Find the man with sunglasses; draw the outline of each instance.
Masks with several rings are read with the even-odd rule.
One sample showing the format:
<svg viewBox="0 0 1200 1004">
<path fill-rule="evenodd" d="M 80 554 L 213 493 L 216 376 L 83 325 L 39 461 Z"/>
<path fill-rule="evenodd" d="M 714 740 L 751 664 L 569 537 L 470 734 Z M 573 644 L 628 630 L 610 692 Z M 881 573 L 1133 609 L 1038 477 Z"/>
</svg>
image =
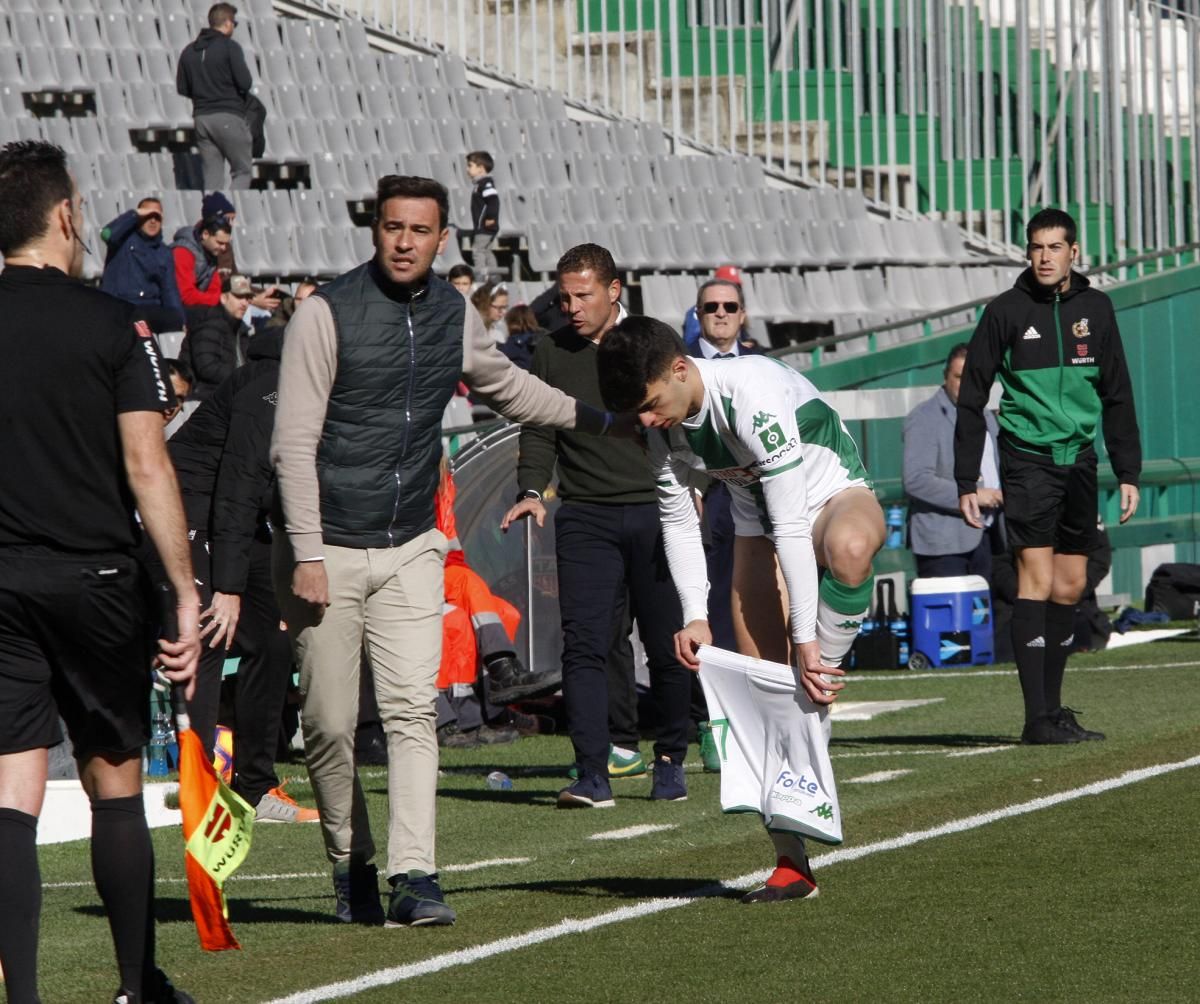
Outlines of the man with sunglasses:
<svg viewBox="0 0 1200 1004">
<path fill-rule="evenodd" d="M 184 310 L 176 282 L 172 253 L 162 240 L 163 222 L 162 204 L 156 197 L 145 197 L 133 209 L 121 214 L 100 230 L 107 249 L 105 267 L 101 282 L 101 290 L 136 306 L 138 319 L 145 320 L 155 333 L 181 331 L 185 324 Z"/>
<path fill-rule="evenodd" d="M 697 293 L 696 314 L 699 324 L 699 337 L 687 347 L 694 358 L 725 359 L 762 354 L 762 348 L 746 336 L 747 316 L 742 286 L 733 267 L 725 265 L 716 276 L 700 285 Z M 702 506 L 706 560 L 711 587 L 708 600 L 709 619 L 715 645 L 731 651 L 736 649 L 730 605 L 733 563 L 734 527 L 729 490 L 720 480 L 714 480 L 704 493 Z M 693 678 L 691 717 L 696 724 L 702 760 L 708 772 L 719 772 L 720 764 L 708 719 L 707 706 L 698 679 Z"/>
</svg>

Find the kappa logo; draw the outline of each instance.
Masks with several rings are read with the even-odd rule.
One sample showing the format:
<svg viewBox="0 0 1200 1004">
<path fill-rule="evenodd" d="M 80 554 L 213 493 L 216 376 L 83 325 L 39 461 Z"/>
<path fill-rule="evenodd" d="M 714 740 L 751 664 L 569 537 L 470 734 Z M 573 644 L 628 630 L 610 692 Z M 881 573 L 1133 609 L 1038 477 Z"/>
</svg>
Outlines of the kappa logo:
<svg viewBox="0 0 1200 1004">
<path fill-rule="evenodd" d="M 263 395 L 262 400 L 267 403 L 273 406 L 277 406 L 278 391 L 274 391 L 266 395 Z"/>
<path fill-rule="evenodd" d="M 827 802 L 810 810 L 810 813 L 818 816 L 818 817 L 827 821 L 831 820 L 833 816 L 832 804 Z"/>
<path fill-rule="evenodd" d="M 1085 317 L 1075 322 L 1072 326 L 1072 331 L 1075 337 L 1079 339 L 1086 339 L 1090 336 L 1089 325 L 1089 320 Z"/>
<path fill-rule="evenodd" d="M 848 619 L 836 625 L 839 628 L 849 630 L 858 630 L 861 626 L 861 622 L 856 620 Z"/>
<path fill-rule="evenodd" d="M 773 414 L 760 411 L 753 418 L 752 431 L 757 432 L 775 418 Z"/>
<path fill-rule="evenodd" d="M 1034 326 L 1030 326 L 1023 334 L 1023 340 L 1035 340 L 1040 339 L 1041 336 Z"/>
<path fill-rule="evenodd" d="M 1027 643 L 1026 647 L 1031 648 L 1045 648 L 1044 636 L 1039 636 Z"/>
</svg>

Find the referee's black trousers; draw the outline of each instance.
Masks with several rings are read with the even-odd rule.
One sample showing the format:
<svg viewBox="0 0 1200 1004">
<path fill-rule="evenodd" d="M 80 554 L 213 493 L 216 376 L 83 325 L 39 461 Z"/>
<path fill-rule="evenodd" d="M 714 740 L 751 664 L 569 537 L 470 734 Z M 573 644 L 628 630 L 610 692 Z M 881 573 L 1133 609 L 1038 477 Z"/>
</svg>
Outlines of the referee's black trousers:
<svg viewBox="0 0 1200 1004">
<path fill-rule="evenodd" d="M 622 591 L 626 590 L 646 653 L 658 722 L 654 752 L 681 764 L 686 753 L 691 674 L 675 658 L 673 636 L 682 624 L 679 600 L 667 566 L 656 503 L 605 505 L 574 503 L 561 505 L 555 517 L 560 607 L 563 627 L 563 692 L 569 728 L 580 770 L 606 778 L 609 739 L 607 663 Z"/>
</svg>

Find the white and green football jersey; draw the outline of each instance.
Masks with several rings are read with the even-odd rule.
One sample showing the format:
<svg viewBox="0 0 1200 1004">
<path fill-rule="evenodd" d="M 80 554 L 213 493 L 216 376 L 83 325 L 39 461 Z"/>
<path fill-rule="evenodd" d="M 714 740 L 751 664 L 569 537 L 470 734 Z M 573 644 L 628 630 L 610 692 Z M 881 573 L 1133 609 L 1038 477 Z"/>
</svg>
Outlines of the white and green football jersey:
<svg viewBox="0 0 1200 1004">
<path fill-rule="evenodd" d="M 714 737 L 721 760 L 721 801 L 723 812 L 758 812 L 769 829 L 792 832 L 833 844 L 842 842 L 842 824 L 836 785 L 828 748 L 830 730 L 828 709 L 814 705 L 798 682 L 795 668 L 703 646 L 699 651 L 700 669 L 699 676 L 707 701 Z"/>
<path fill-rule="evenodd" d="M 656 476 L 667 556 L 684 608 L 684 622 L 706 618 L 707 581 L 697 519 L 687 485 L 697 471 L 729 485 L 736 533 L 744 536 L 767 535 L 773 540 L 790 596 L 793 639 L 798 643 L 815 640 L 817 569 L 812 544 L 812 524 L 823 505 L 837 492 L 869 483 L 855 443 L 839 417 L 803 375 L 769 356 L 749 356 L 726 360 L 691 359 L 703 381 L 705 393 L 699 412 L 676 427 L 649 432 L 650 457 Z"/>
</svg>

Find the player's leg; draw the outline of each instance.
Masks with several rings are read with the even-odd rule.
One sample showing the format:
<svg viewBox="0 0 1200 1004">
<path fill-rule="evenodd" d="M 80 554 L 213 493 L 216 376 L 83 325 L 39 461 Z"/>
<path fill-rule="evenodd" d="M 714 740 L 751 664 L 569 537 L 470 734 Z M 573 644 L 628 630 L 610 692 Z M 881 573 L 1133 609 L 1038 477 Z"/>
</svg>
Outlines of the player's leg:
<svg viewBox="0 0 1200 1004">
<path fill-rule="evenodd" d="M 1073 639 L 1075 611 L 1086 587 L 1088 554 L 1095 548 L 1098 538 L 1096 513 L 1098 502 L 1096 459 L 1094 452 L 1090 452 L 1072 466 L 1067 477 L 1066 495 L 1057 532 L 1050 593 L 1046 607 L 1046 646 L 1044 658 L 1044 694 L 1047 714 L 1061 727 L 1086 740 L 1104 739 L 1103 733 L 1081 728 L 1072 709 L 1062 707 L 1062 687 L 1066 664 Z"/>
<path fill-rule="evenodd" d="M 1052 589 L 1054 569 L 1053 549 L 1067 482 L 1065 471 L 1043 459 L 1031 458 L 1001 445 L 1001 479 L 1005 495 L 1006 528 L 1016 559 L 1018 591 L 1012 614 L 1012 640 L 1024 706 L 1023 742 L 1037 744 L 1078 741 L 1048 719 L 1045 698 L 1045 668 L 1047 608 Z"/>
<path fill-rule="evenodd" d="M 438 757 L 436 731 L 436 684 L 442 658 L 445 538 L 434 528 L 394 549 L 367 551 L 370 570 L 366 608 L 366 641 L 375 679 L 376 697 L 388 742 L 389 764 L 388 782 L 389 816 L 387 875 L 392 889 L 388 911 L 388 925 L 442 925 L 454 923 L 456 913 L 445 904 L 436 876 L 436 796 Z"/>
<path fill-rule="evenodd" d="M 607 767 L 609 751 L 607 665 L 619 590 L 625 589 L 625 569 L 620 544 L 622 507 L 579 504 L 561 506 L 555 517 L 556 552 L 563 637 L 563 696 L 569 730 L 579 770 L 579 779 L 559 794 L 559 807 L 610 807 L 613 802 Z"/>
<path fill-rule="evenodd" d="M 735 537 L 731 604 L 734 631 L 740 654 L 790 665 L 790 635 L 787 622 L 789 606 L 787 591 L 772 543 L 766 536 L 740 536 Z M 799 835 L 768 832 L 774 849 L 775 867 L 765 885 L 746 894 L 742 902 L 753 903 L 811 896 L 816 890 L 803 839 Z"/>
<path fill-rule="evenodd" d="M 69 624 L 74 630 L 53 642 L 51 684 L 58 709 L 66 723 L 92 813 L 91 862 L 94 881 L 108 919 L 121 979 L 120 990 L 135 1000 L 154 999 L 164 978 L 155 968 L 154 893 L 154 854 L 142 796 L 141 751 L 149 737 L 150 664 L 153 653 L 152 636 L 147 627 L 147 611 L 138 568 L 132 558 L 80 562 L 75 571 L 83 583 L 74 589 L 64 582 L 60 596 L 74 600 L 74 608 L 57 612 L 63 636 Z M 56 604 L 46 603 L 47 619 Z"/>
<path fill-rule="evenodd" d="M 687 727 L 693 674 L 679 663 L 675 655 L 674 636 L 683 625 L 680 603 L 667 562 L 656 504 L 624 506 L 625 523 L 622 542 L 633 613 L 645 648 L 658 721 L 654 749 L 654 776 L 651 798 L 662 801 L 685 800 L 687 790 L 683 767 L 687 749 Z"/>
<path fill-rule="evenodd" d="M 272 568 L 276 597 L 289 632 L 300 673 L 301 717 L 308 770 L 320 817 L 326 853 L 332 865 L 338 918 L 346 922 L 378 924 L 383 921 L 375 866 L 371 863 L 375 851 L 364 797 L 354 763 L 354 741 L 359 709 L 359 674 L 363 643 L 367 578 L 367 551 L 326 545 L 324 562 L 328 580 L 329 604 L 322 615 L 290 591 L 295 558 L 285 534 L 277 534 L 273 543 Z"/>
<path fill-rule="evenodd" d="M 46 748 L 0 754 L 0 915 L 5 919 L 0 925 L 0 960 L 10 1001 L 37 1001 L 37 964 L 38 934 L 42 893 L 36 845 L 37 824 L 46 785 L 48 759 Z M 6 711 L 11 707 L 8 697 L 10 679 L 0 667 L 0 706 Z"/>
<path fill-rule="evenodd" d="M 869 607 L 873 585 L 872 560 L 883 544 L 886 532 L 882 510 L 873 492 L 864 486 L 846 489 L 833 496 L 822 508 L 813 525 L 813 541 L 818 563 L 826 569 L 819 588 L 817 633 L 823 663 L 838 667 L 852 645 Z"/>
</svg>

